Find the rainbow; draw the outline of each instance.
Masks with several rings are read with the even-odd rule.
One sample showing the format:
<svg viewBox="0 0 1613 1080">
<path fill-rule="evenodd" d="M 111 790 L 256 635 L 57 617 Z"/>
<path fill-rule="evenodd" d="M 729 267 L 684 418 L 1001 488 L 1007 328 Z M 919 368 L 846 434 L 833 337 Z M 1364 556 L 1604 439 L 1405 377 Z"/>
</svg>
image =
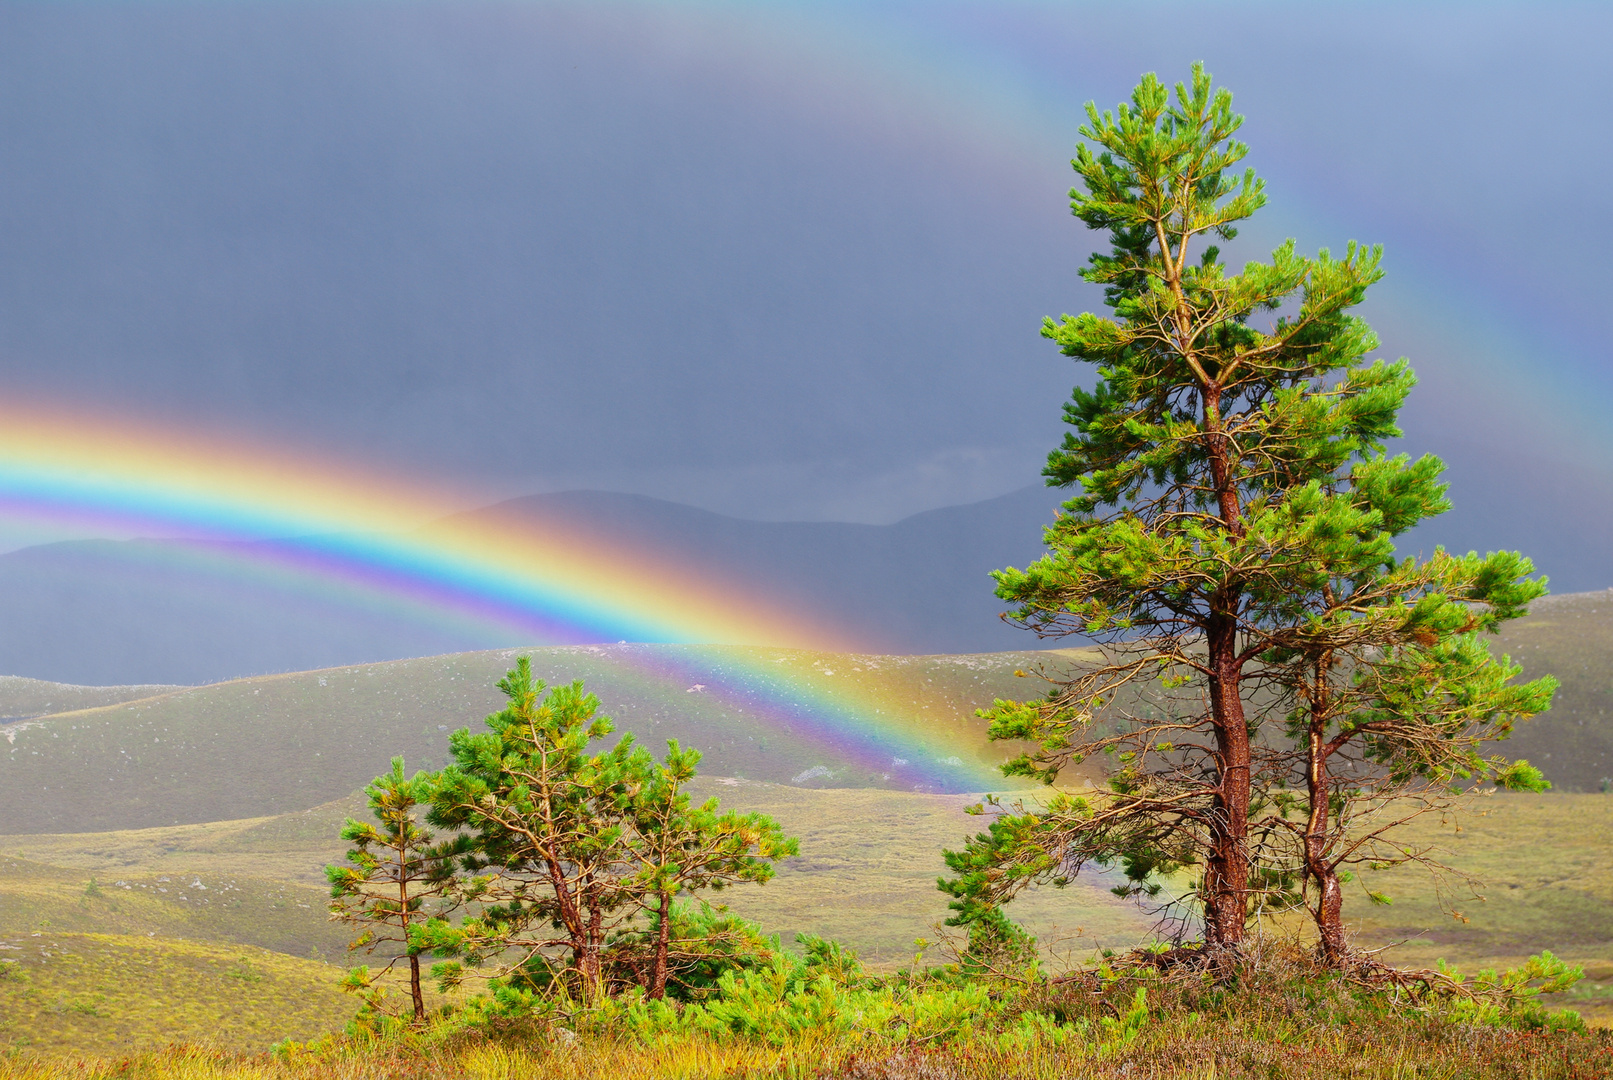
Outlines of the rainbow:
<svg viewBox="0 0 1613 1080">
<path fill-rule="evenodd" d="M 857 673 L 901 663 L 903 658 L 741 647 L 719 648 L 621 644 L 582 647 L 613 666 L 616 685 L 646 699 L 668 689 L 700 693 L 721 710 L 760 724 L 774 737 L 793 747 L 797 760 L 823 760 L 822 772 L 806 772 L 798 781 L 820 776 L 830 785 L 849 774 L 855 781 L 941 792 L 967 792 L 1023 785 L 1005 781 L 996 766 L 1011 754 L 979 737 L 979 728 L 950 711 L 954 703 L 936 698 L 928 703 L 905 701 L 888 689 L 883 694 L 857 681 Z M 942 715 L 924 715 L 929 703 Z M 555 664 L 554 652 L 547 652 L 545 662 Z"/>
<path fill-rule="evenodd" d="M 845 637 L 644 551 L 607 546 L 596 537 L 454 519 L 460 495 L 401 478 L 297 455 L 279 448 L 173 430 L 124 418 L 77 413 L 39 404 L 0 408 L 0 520 L 182 537 L 195 542 L 165 547 L 163 557 L 285 583 L 370 607 L 400 604 L 433 613 L 449 628 L 477 627 L 509 644 L 637 643 L 723 645 L 844 652 Z M 982 790 L 995 779 L 983 746 L 961 746 L 958 732 L 858 690 L 830 688 L 751 648 L 718 650 L 630 649 L 622 653 L 637 679 L 679 689 L 697 685 L 731 709 L 837 760 L 914 787 L 952 791 Z"/>
<path fill-rule="evenodd" d="M 300 456 L 275 447 L 185 433 L 122 418 L 14 405 L 0 409 L 0 512 L 13 519 L 214 541 L 274 539 L 249 558 L 273 560 L 288 570 L 406 596 L 462 616 L 473 616 L 554 644 L 605 641 L 753 644 L 832 649 L 846 644 L 838 634 L 659 560 L 654 553 L 613 548 L 598 537 L 505 529 L 454 520 L 464 496 L 407 479 Z"/>
</svg>

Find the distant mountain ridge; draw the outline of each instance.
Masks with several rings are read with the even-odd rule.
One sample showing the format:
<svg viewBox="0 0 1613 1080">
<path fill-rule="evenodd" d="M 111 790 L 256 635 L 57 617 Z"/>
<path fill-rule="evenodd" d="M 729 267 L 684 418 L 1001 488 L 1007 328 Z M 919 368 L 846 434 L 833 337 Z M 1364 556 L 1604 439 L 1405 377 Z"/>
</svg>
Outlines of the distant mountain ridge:
<svg viewBox="0 0 1613 1080">
<path fill-rule="evenodd" d="M 382 605 L 271 573 L 243 575 L 229 556 L 250 553 L 254 545 L 140 540 L 64 542 L 21 549 L 0 557 L 0 673 L 83 685 L 206 684 L 230 678 L 545 642 L 509 640 L 506 631 L 468 623 L 453 627 L 420 606 Z M 1038 557 L 1042 527 L 1052 520 L 1060 493 L 1036 486 L 983 502 L 928 511 L 889 525 L 749 521 L 643 496 L 582 490 L 520 498 L 456 516 L 515 528 L 554 528 L 648 551 L 820 623 L 844 627 L 846 640 L 862 651 L 914 654 L 978 652 L 1037 647 L 1033 636 L 1002 623 L 988 573 Z"/>
<path fill-rule="evenodd" d="M 989 573 L 1010 564 L 1023 565 L 1042 554 L 1042 527 L 1051 522 L 1062 495 L 1039 485 L 986 501 L 919 513 L 889 525 L 824 522 L 766 522 L 740 519 L 644 496 L 582 491 L 519 498 L 457 516 L 456 522 L 481 519 L 507 527 L 569 530 L 638 549 L 659 551 L 673 563 L 844 629 L 853 646 L 861 651 L 915 654 L 980 652 L 1035 647 L 1032 635 L 1003 623 Z"/>
</svg>

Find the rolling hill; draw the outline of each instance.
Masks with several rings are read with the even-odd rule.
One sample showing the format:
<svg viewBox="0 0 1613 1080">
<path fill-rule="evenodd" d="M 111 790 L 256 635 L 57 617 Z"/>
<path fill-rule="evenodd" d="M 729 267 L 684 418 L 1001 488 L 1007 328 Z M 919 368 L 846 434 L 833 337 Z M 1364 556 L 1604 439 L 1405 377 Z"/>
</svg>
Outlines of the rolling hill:
<svg viewBox="0 0 1613 1080">
<path fill-rule="evenodd" d="M 500 702 L 493 684 L 518 653 L 503 649 L 243 679 L 204 687 L 84 687 L 0 678 L 1 715 L 0 743 L 0 1043 L 105 1054 L 158 1045 L 177 1034 L 242 1048 L 334 1027 L 352 1008 L 333 992 L 347 934 L 324 919 L 321 867 L 342 857 L 339 822 L 362 807 L 352 793 L 400 752 L 414 768 L 441 764 L 448 729 L 473 724 Z M 962 813 L 969 796 L 941 790 L 922 768 L 877 767 L 812 727 L 812 708 L 774 714 L 714 691 L 726 680 L 764 677 L 775 693 L 806 703 L 853 700 L 897 746 L 915 730 L 985 778 L 1009 748 L 987 743 L 973 709 L 996 696 L 1034 692 L 1014 671 L 1090 660 L 1086 650 L 968 655 L 881 656 L 760 649 L 627 645 L 526 649 L 550 681 L 583 677 L 619 723 L 655 747 L 671 736 L 706 750 L 699 789 L 736 808 L 771 812 L 802 845 L 766 888 L 733 890 L 722 899 L 775 933 L 809 931 L 842 939 L 881 966 L 899 965 L 947 912 L 935 885 L 940 853 L 979 825 Z M 1563 681 L 1556 710 L 1523 726 L 1505 749 L 1543 765 L 1557 788 L 1548 794 L 1483 799 L 1458 829 L 1430 820 L 1414 825 L 1415 841 L 1435 843 L 1484 884 L 1438 893 L 1426 877 L 1406 870 L 1367 875 L 1361 884 L 1390 893 L 1395 903 L 1379 908 L 1353 892 L 1346 911 L 1362 943 L 1391 945 L 1399 963 L 1509 964 L 1546 947 L 1587 967 L 1589 978 L 1570 1003 L 1601 1023 L 1613 1015 L 1613 794 L 1602 794 L 1613 751 L 1607 714 L 1613 646 L 1613 592 L 1549 598 L 1497 644 L 1531 674 L 1554 673 Z M 1072 958 L 1147 939 L 1149 918 L 1111 895 L 1101 874 L 1015 901 L 1013 914 Z"/>
<path fill-rule="evenodd" d="M 10 725 L 43 716 L 104 706 L 155 696 L 183 688 L 167 685 L 101 686 L 82 686 L 50 682 L 14 676 L 0 676 L 0 724 Z M 14 725 L 7 730 L 18 730 Z"/>
<path fill-rule="evenodd" d="M 656 751 L 673 737 L 704 752 L 702 773 L 814 787 L 939 788 L 925 761 L 903 759 L 903 731 L 919 730 L 973 781 L 950 790 L 1004 787 L 995 767 L 1011 749 L 987 742 L 974 708 L 1027 687 L 1013 672 L 1075 653 L 1007 653 L 972 656 L 881 657 L 730 647 L 621 645 L 489 651 L 245 679 L 55 715 L 4 730 L 13 739 L 0 755 L 0 832 L 16 834 L 151 827 L 260 816 L 309 808 L 350 793 L 384 770 L 390 757 L 402 753 L 411 768 L 443 765 L 449 730 L 476 724 L 503 701 L 494 684 L 522 653 L 532 655 L 535 673 L 554 683 L 582 678 L 602 699 L 605 712 Z M 872 719 L 873 748 L 888 734 L 892 749 L 878 768 L 815 726 L 812 708 L 770 712 L 741 695 L 719 695 L 717 688 L 738 678 L 772 685 L 772 698 L 829 694 L 850 698 Z"/>
<path fill-rule="evenodd" d="M 243 679 L 204 687 L 69 687 L 16 679 L 0 680 L 0 717 L 30 716 L 29 721 L 0 723 L 0 831 L 13 834 L 162 826 L 284 813 L 342 797 L 381 771 L 392 754 L 403 754 L 412 768 L 443 764 L 447 731 L 476 722 L 500 703 L 494 684 L 522 650 L 504 649 Z M 955 790 L 1005 787 L 994 768 L 1012 748 L 988 743 L 974 710 L 995 698 L 1036 692 L 1014 670 L 1081 661 L 1080 651 L 922 656 L 869 656 L 729 647 L 620 645 L 529 649 L 537 673 L 553 682 L 582 678 L 602 699 L 606 712 L 656 750 L 674 737 L 705 752 L 704 773 L 801 786 Z M 1562 683 L 1554 710 L 1521 726 L 1504 750 L 1541 766 L 1558 791 L 1601 791 L 1613 782 L 1613 592 L 1550 597 L 1506 630 L 1495 647 L 1520 663 L 1526 675 L 1555 674 Z M 878 766 L 813 725 L 816 702 L 843 699 L 873 720 L 865 740 L 877 750 L 881 740 L 917 730 L 968 770 L 965 779 L 939 785 L 921 760 Z M 714 692 L 737 675 L 769 682 L 776 697 L 799 698 L 803 706 L 779 715 L 741 696 Z"/>
</svg>

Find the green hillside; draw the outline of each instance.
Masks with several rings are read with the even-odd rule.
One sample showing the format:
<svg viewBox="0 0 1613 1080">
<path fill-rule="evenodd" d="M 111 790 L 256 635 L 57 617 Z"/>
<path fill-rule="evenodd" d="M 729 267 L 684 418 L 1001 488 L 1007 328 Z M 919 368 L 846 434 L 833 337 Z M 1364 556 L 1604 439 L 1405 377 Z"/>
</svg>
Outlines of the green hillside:
<svg viewBox="0 0 1613 1080">
<path fill-rule="evenodd" d="M 449 730 L 477 723 L 503 700 L 494 685 L 520 654 L 531 653 L 536 673 L 552 682 L 584 678 L 619 725 L 658 750 L 672 737 L 704 751 L 704 773 L 807 786 L 902 787 L 912 782 L 903 776 L 877 773 L 803 726 L 742 708 L 688 680 L 691 668 L 718 682 L 731 669 L 750 671 L 765 664 L 770 676 L 807 691 L 851 696 L 863 711 L 922 726 L 987 782 L 1009 748 L 988 743 L 973 710 L 1000 695 L 1025 692 L 1028 684 L 1013 672 L 1065 654 L 1004 653 L 979 656 L 883 657 L 730 647 L 615 646 L 488 651 L 247 679 L 47 717 L 19 731 L 0 757 L 0 828 L 9 833 L 84 831 L 161 826 L 269 815 L 315 806 L 354 791 L 401 753 L 412 768 L 442 765 Z"/>
<path fill-rule="evenodd" d="M 311 1037 L 329 1030 L 353 1008 L 334 984 L 335 969 L 326 964 L 254 948 L 125 935 L 69 933 L 49 930 L 16 938 L 0 937 L 7 963 L 0 965 L 0 1056 L 10 1049 L 44 1054 L 87 1053 L 108 1057 L 185 1042 L 258 1051 L 287 1036 Z"/>
<path fill-rule="evenodd" d="M 1082 653 L 1069 651 L 914 657 L 879 657 L 756 648 L 624 645 L 487 651 L 246 679 L 204 687 L 75 687 L 0 678 L 0 711 L 33 718 L 0 726 L 0 829 L 12 834 L 154 827 L 271 815 L 318 805 L 354 791 L 401 752 L 413 768 L 443 764 L 448 730 L 475 723 L 500 703 L 494 683 L 523 651 L 532 654 L 537 673 L 552 682 L 584 678 L 619 725 L 657 749 L 674 737 L 705 752 L 704 773 L 802 786 L 912 789 L 912 776 L 878 772 L 796 720 L 750 709 L 700 687 L 687 672 L 709 672 L 713 682 L 762 668 L 802 694 L 833 693 L 867 713 L 927 730 L 988 784 L 1010 748 L 989 743 L 973 710 L 996 697 L 1034 692 L 1034 685 L 1013 676 L 1016 669 L 1081 661 Z M 1506 749 L 1543 767 L 1558 791 L 1599 791 L 1613 779 L 1613 593 L 1550 597 L 1528 618 L 1509 625 L 1496 646 L 1523 664 L 1527 675 L 1554 673 L 1563 683 L 1553 712 L 1522 725 Z"/>
<path fill-rule="evenodd" d="M 1613 590 L 1549 597 L 1532 605 L 1530 617 L 1506 624 L 1494 651 L 1505 652 L 1524 668 L 1524 677 L 1553 674 L 1562 682 L 1551 711 L 1521 726 L 1505 746 L 1506 753 L 1527 759 L 1543 769 L 1556 790 L 1603 791 L 1613 785 Z"/>
</svg>

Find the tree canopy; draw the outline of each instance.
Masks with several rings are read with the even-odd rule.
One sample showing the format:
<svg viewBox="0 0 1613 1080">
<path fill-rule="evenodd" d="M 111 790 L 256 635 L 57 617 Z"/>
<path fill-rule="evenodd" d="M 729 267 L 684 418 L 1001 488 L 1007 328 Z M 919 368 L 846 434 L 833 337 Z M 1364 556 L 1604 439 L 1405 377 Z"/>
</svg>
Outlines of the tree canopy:
<svg viewBox="0 0 1613 1080">
<path fill-rule="evenodd" d="M 612 981 L 636 983 L 652 998 L 662 998 L 681 971 L 699 969 L 720 957 L 742 965 L 745 955 L 777 951 L 749 924 L 709 910 L 679 911 L 677 899 L 740 883 L 764 883 L 773 876 L 773 860 L 796 854 L 796 843 L 766 814 L 723 812 L 715 798 L 695 804 L 687 791 L 701 754 L 671 741 L 665 761 L 658 761 L 628 734 L 604 750 L 593 746 L 613 733 L 613 724 L 581 682 L 550 688 L 532 676 L 529 658 L 523 656 L 498 684 L 508 704 L 486 719 L 487 731 L 458 730 L 450 736 L 451 764 L 440 772 L 404 778 L 401 759 L 368 789 L 382 829 L 351 821 L 342 834 L 359 845 L 349 854 L 350 866 L 328 868 L 336 917 L 366 926 L 355 948 L 393 940 L 409 959 L 416 1017 L 424 1015 L 417 956 L 426 951 L 451 959 L 435 968 L 440 980 L 454 984 L 471 968 L 491 967 L 491 975 L 534 989 L 558 988 L 587 1001 L 612 989 Z M 428 806 L 430 824 L 453 831 L 452 840 L 433 847 L 415 812 Z M 368 989 L 369 973 L 361 969 L 351 979 L 353 989 Z M 468 916 L 451 924 L 447 909 L 469 904 Z M 421 904 L 432 896 L 445 901 L 429 913 Z"/>
<path fill-rule="evenodd" d="M 1150 73 L 1112 113 L 1088 104 L 1070 197 L 1073 216 L 1108 237 L 1082 274 L 1103 288 L 1108 311 L 1044 320 L 1043 334 L 1098 376 L 1091 389 L 1076 387 L 1063 415 L 1072 429 L 1047 460 L 1047 483 L 1077 489 L 1045 536 L 1048 553 L 1032 565 L 994 574 L 1012 618 L 1043 636 L 1086 635 L 1105 646 L 1101 665 L 1048 675 L 1047 695 L 991 708 L 991 737 L 1035 742 L 1007 771 L 1054 782 L 1064 768 L 1098 752 L 1110 756 L 1109 791 L 1090 797 L 1059 795 L 1037 812 L 1006 816 L 951 858 L 959 919 L 976 920 L 1030 881 L 1067 878 L 1088 861 L 1120 862 L 1138 890 L 1163 872 L 1192 865 L 1207 946 L 1237 950 L 1253 901 L 1290 896 L 1296 874 L 1309 878 L 1321 863 L 1292 857 L 1286 816 L 1347 790 L 1327 781 L 1295 800 L 1288 792 L 1314 763 L 1309 722 L 1287 723 L 1294 706 L 1343 678 L 1351 689 L 1322 706 L 1323 743 L 1358 744 L 1393 777 L 1472 778 L 1477 743 L 1549 704 L 1550 681 L 1507 689 L 1515 668 L 1492 661 L 1481 637 L 1545 591 L 1518 554 L 1398 556 L 1394 537 L 1447 508 L 1439 460 L 1386 453 L 1415 378 L 1407 360 L 1371 359 L 1379 340 L 1354 310 L 1383 275 L 1381 249 L 1350 242 L 1340 254 L 1299 255 L 1293 240 L 1231 272 L 1220 249 L 1266 201 L 1265 184 L 1247 167 L 1230 94 L 1196 64 L 1190 81 L 1171 90 Z M 1482 766 L 1490 777 L 1528 783 L 1529 770 L 1498 761 Z M 1433 672 L 1439 690 L 1415 698 L 1413 671 Z"/>
</svg>

